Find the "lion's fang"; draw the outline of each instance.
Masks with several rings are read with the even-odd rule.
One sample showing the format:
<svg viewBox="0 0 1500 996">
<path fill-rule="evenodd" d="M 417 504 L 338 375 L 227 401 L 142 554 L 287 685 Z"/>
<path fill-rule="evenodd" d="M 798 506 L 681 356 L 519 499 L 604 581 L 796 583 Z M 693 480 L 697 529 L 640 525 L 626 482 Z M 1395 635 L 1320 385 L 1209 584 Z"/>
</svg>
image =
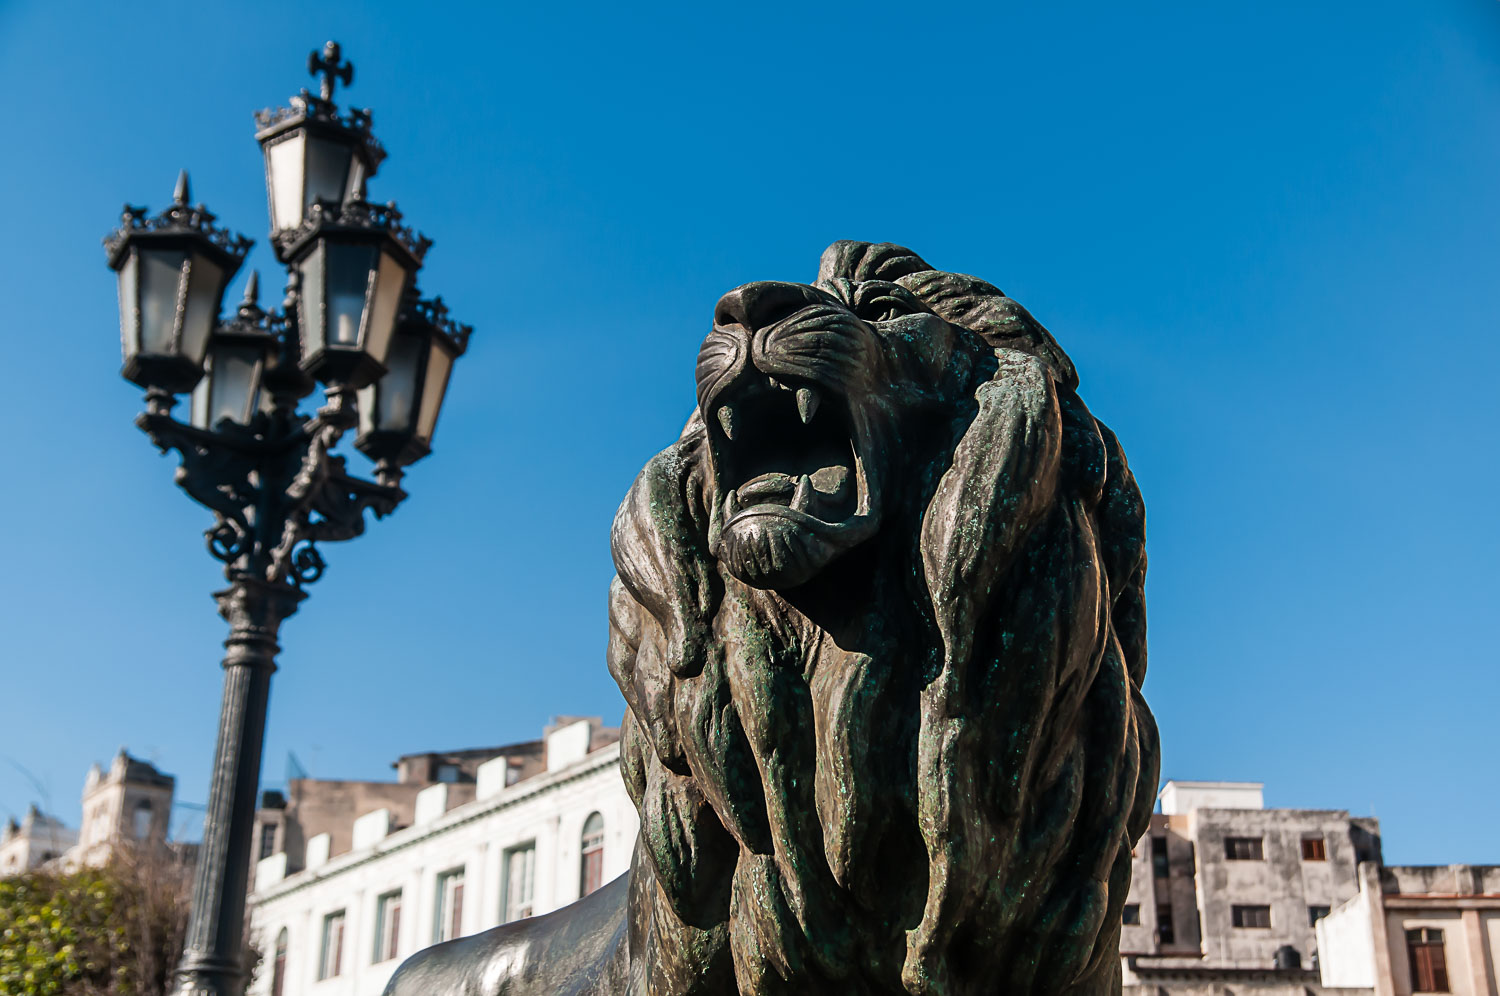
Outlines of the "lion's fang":
<svg viewBox="0 0 1500 996">
<path fill-rule="evenodd" d="M 819 405 L 820 399 L 816 391 L 809 387 L 800 387 L 796 393 L 796 401 L 801 421 L 805 424 L 809 424 L 813 418 Z"/>
<path fill-rule="evenodd" d="M 804 475 L 798 481 L 790 506 L 794 510 L 804 511 L 811 503 L 813 488 L 810 476 Z"/>
<path fill-rule="evenodd" d="M 729 440 L 733 441 L 734 437 L 734 414 L 730 405 L 723 405 L 718 409 L 717 416 L 725 435 Z"/>
</svg>

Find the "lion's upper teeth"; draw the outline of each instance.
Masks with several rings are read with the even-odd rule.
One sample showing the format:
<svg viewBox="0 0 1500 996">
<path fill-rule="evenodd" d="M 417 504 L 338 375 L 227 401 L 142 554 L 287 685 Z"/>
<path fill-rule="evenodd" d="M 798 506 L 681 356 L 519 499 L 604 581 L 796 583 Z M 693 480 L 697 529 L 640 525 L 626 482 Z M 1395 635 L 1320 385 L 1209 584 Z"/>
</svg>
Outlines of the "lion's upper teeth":
<svg viewBox="0 0 1500 996">
<path fill-rule="evenodd" d="M 798 481 L 790 506 L 793 510 L 805 511 L 811 502 L 814 489 L 809 476 L 803 475 Z"/>
<path fill-rule="evenodd" d="M 734 413 L 730 405 L 725 404 L 718 409 L 717 416 L 725 435 L 729 440 L 733 441 L 735 432 L 734 417 Z"/>
<path fill-rule="evenodd" d="M 820 400 L 819 396 L 815 390 L 809 387 L 800 387 L 796 393 L 796 401 L 801 421 L 805 424 L 810 424 L 817 410 Z"/>
</svg>

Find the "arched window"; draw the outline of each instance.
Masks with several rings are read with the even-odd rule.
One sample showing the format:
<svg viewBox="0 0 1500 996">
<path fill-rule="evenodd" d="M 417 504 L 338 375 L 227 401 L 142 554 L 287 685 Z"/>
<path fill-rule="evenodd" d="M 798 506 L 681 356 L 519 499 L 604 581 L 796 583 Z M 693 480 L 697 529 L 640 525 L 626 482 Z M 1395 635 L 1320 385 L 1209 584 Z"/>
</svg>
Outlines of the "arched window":
<svg viewBox="0 0 1500 996">
<path fill-rule="evenodd" d="M 580 897 L 588 895 L 602 885 L 604 840 L 604 822 L 600 813 L 594 812 L 584 822 L 581 840 L 581 874 Z"/>
<path fill-rule="evenodd" d="M 135 806 L 132 817 L 132 829 L 133 837 L 138 840 L 145 840 L 150 835 L 152 824 L 152 807 L 150 802 L 146 800 L 140 800 Z"/>
<path fill-rule="evenodd" d="M 271 996 L 283 996 L 286 972 L 286 964 L 288 941 L 288 932 L 287 928 L 282 928 L 277 936 L 274 952 L 271 987 L 270 992 Z"/>
</svg>

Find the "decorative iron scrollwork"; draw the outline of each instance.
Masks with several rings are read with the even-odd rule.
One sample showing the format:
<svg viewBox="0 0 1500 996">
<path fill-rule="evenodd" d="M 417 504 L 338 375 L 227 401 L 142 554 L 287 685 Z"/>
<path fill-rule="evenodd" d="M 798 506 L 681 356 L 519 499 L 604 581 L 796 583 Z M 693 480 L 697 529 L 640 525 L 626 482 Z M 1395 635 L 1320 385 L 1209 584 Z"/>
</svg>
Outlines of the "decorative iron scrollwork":
<svg viewBox="0 0 1500 996">
<path fill-rule="evenodd" d="M 293 552 L 290 563 L 290 576 L 299 587 L 317 581 L 326 570 L 326 562 L 312 541 L 304 541 Z"/>
<path fill-rule="evenodd" d="M 161 451 L 177 450 L 182 461 L 174 476 L 177 484 L 193 499 L 216 513 L 216 523 L 204 533 L 210 554 L 226 565 L 226 576 L 249 576 L 301 586 L 317 581 L 328 566 L 314 543 L 349 540 L 363 533 L 367 509 L 379 518 L 391 513 L 406 496 L 403 489 L 363 479 L 349 473 L 345 458 L 330 452 L 353 422 L 350 412 L 334 408 L 313 419 L 287 414 L 259 415 L 248 426 L 222 422 L 212 433 L 180 422 L 165 413 L 144 413 L 137 422 Z"/>
</svg>

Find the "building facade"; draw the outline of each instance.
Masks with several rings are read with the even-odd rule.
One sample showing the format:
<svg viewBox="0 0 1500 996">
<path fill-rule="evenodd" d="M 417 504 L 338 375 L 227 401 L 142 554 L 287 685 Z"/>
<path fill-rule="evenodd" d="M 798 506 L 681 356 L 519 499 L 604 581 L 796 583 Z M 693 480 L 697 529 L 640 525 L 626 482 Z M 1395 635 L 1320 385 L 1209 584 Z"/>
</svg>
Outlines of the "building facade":
<svg viewBox="0 0 1500 996">
<path fill-rule="evenodd" d="M 638 818 L 620 777 L 618 733 L 590 719 L 553 726 L 540 741 L 484 750 L 406 756 L 397 762 L 398 784 L 418 785 L 406 819 L 389 803 L 369 811 L 345 810 L 342 833 L 304 821 L 326 808 L 308 803 L 319 791 L 310 779 L 296 808 L 288 798 L 278 831 L 284 840 L 303 839 L 299 848 L 275 849 L 257 864 L 251 905 L 253 927 L 263 959 L 249 992 L 257 996 L 378 996 L 402 959 L 431 944 L 565 906 L 627 870 L 635 841 Z M 347 796 L 347 782 L 334 790 Z"/>
<path fill-rule="evenodd" d="M 1359 893 L 1318 923 L 1321 979 L 1326 986 L 1358 987 L 1377 996 L 1411 996 L 1428 993 L 1450 993 L 1456 996 L 1497 996 L 1496 962 L 1500 957 L 1500 866 L 1380 866 L 1372 863 L 1359 866 Z"/>
<path fill-rule="evenodd" d="M 77 844 L 77 832 L 66 826 L 61 820 L 43 813 L 33 804 L 19 823 L 13 819 L 8 820 L 0 836 L 0 878 L 23 873 L 58 859 Z"/>
<path fill-rule="evenodd" d="M 1376 820 L 1352 817 L 1344 810 L 1265 809 L 1260 783 L 1169 781 L 1161 792 L 1160 809 L 1133 853 L 1132 885 L 1123 914 L 1121 946 L 1126 996 L 1222 996 L 1247 992 L 1300 996 L 1324 990 L 1316 968 L 1317 938 L 1315 923 L 1358 893 L 1359 862 L 1380 860 L 1380 836 Z"/>
<path fill-rule="evenodd" d="M 95 763 L 87 774 L 82 799 L 82 816 L 77 847 L 64 858 L 67 864 L 102 864 L 107 860 L 114 847 L 122 842 L 163 844 L 167 841 L 175 788 L 175 778 L 158 770 L 154 765 L 129 755 L 123 748 L 115 755 L 107 771 Z"/>
<path fill-rule="evenodd" d="M 94 763 L 86 776 L 82 799 L 82 823 L 77 831 L 32 805 L 22 822 L 8 821 L 0 838 L 0 877 L 14 875 L 49 865 L 63 869 L 103 865 L 120 845 L 163 844 L 167 841 L 176 779 L 121 749 L 106 770 Z"/>
</svg>

